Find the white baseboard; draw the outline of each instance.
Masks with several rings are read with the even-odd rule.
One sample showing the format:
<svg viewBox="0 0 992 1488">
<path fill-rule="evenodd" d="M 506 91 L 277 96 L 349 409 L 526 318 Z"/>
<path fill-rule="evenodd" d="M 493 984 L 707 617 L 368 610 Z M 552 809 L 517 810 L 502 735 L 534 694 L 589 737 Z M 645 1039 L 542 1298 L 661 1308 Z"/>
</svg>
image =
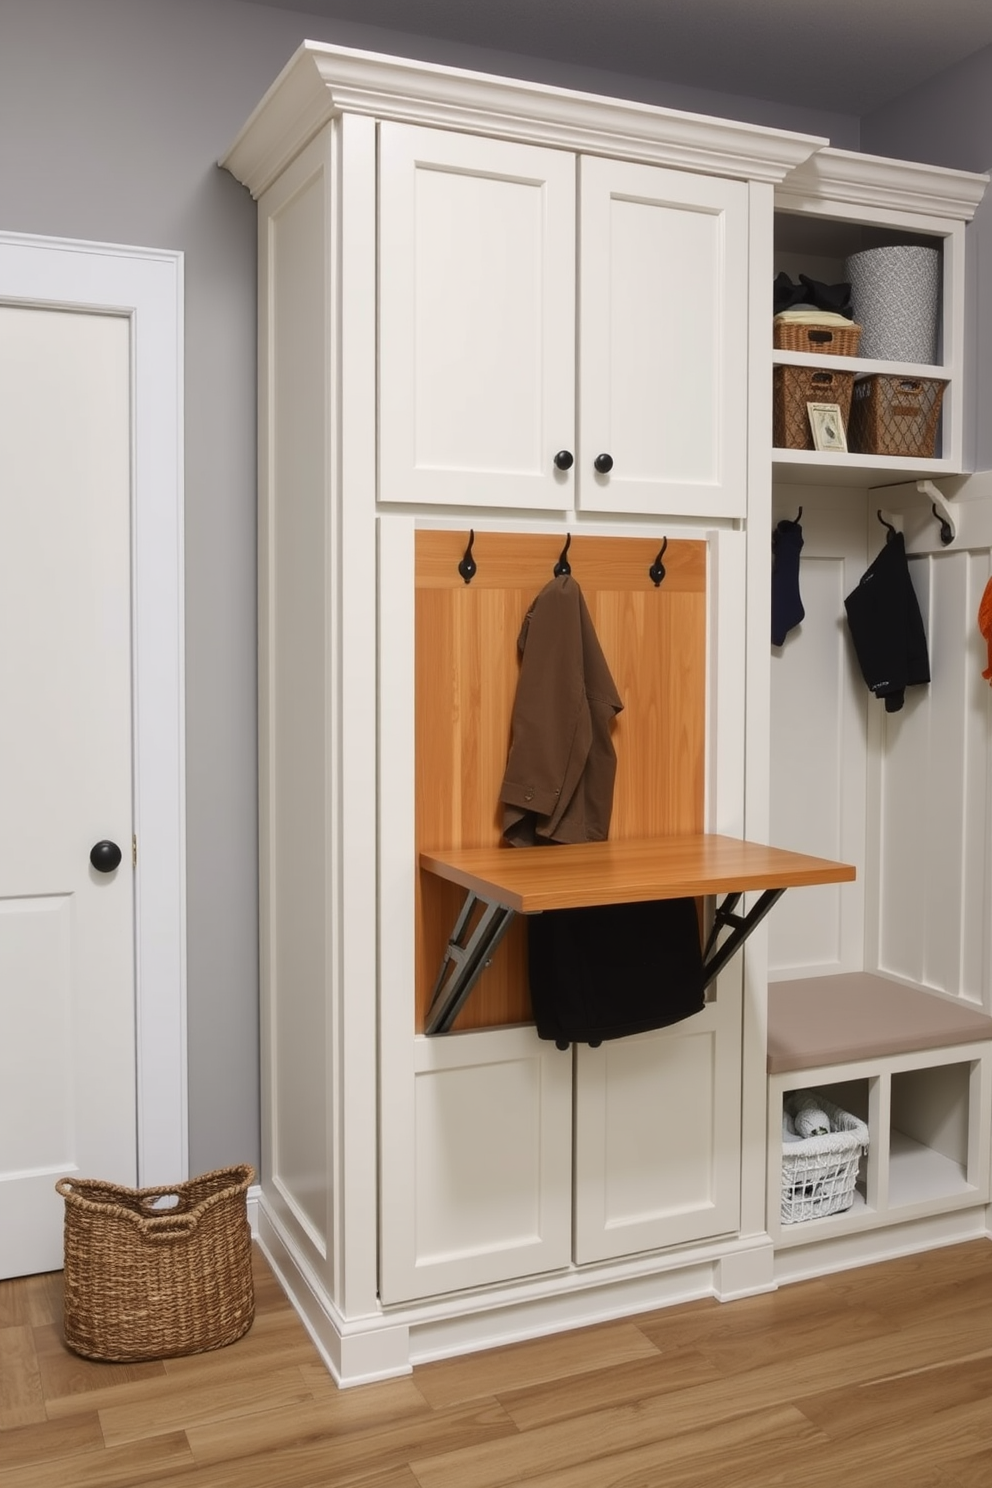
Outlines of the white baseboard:
<svg viewBox="0 0 992 1488">
<path fill-rule="evenodd" d="M 415 1364 L 460 1355 L 656 1310 L 705 1297 L 728 1299 L 774 1289 L 771 1242 L 765 1234 L 561 1273 L 380 1310 L 368 1316 L 345 1318 L 326 1292 L 296 1243 L 268 1206 L 263 1192 L 249 1192 L 249 1208 L 257 1241 L 337 1384 L 343 1388 L 408 1374 Z"/>
<path fill-rule="evenodd" d="M 842 1235 L 836 1235 L 804 1245 L 789 1246 L 776 1252 L 774 1266 L 775 1281 L 780 1285 L 791 1283 L 980 1238 L 991 1239 L 987 1208 L 978 1206 L 967 1210 L 952 1212 Z"/>
</svg>

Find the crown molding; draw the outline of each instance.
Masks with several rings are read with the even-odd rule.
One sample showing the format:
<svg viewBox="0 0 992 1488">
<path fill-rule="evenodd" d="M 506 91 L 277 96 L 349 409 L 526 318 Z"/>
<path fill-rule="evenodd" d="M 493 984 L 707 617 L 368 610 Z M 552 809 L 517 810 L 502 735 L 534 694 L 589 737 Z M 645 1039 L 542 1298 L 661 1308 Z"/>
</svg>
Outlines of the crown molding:
<svg viewBox="0 0 992 1488">
<path fill-rule="evenodd" d="M 786 177 L 776 192 L 776 208 L 788 210 L 814 210 L 818 203 L 849 204 L 860 209 L 870 207 L 940 216 L 957 221 L 970 221 L 989 181 L 989 176 L 842 150 L 829 147 L 812 154 Z"/>
<path fill-rule="evenodd" d="M 276 79 L 220 162 L 258 198 L 328 121 L 346 113 L 481 134 L 498 134 L 501 138 L 775 184 L 828 142 L 822 138 L 339 47 L 305 41 Z"/>
</svg>

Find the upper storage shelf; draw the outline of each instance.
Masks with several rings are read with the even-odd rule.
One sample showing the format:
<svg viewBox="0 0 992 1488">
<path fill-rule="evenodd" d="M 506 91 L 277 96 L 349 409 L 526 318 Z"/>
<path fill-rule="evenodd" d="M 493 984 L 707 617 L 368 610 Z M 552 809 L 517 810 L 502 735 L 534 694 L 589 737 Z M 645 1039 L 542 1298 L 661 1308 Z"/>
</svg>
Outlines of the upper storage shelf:
<svg viewBox="0 0 992 1488">
<path fill-rule="evenodd" d="M 499 903 L 519 913 L 681 897 L 693 897 L 849 881 L 855 878 L 854 866 L 719 835 L 701 834 L 651 840 L 613 841 L 519 849 L 493 847 L 420 853 L 420 866 L 486 900 Z"/>
<path fill-rule="evenodd" d="M 797 281 L 800 272 L 823 283 L 844 282 L 846 258 L 866 249 L 899 245 L 932 246 L 940 251 L 941 289 L 936 360 L 933 364 L 882 361 L 866 357 L 818 356 L 803 352 L 772 350 L 771 362 L 776 367 L 818 368 L 863 377 L 874 372 L 907 379 L 936 379 L 946 383 L 936 446 L 932 456 L 822 452 L 781 448 L 773 449 L 775 478 L 789 482 L 871 486 L 957 473 L 963 468 L 963 362 L 965 225 L 971 220 L 988 182 L 988 176 L 829 149 L 821 150 L 788 175 L 775 192 L 774 268 Z"/>
</svg>

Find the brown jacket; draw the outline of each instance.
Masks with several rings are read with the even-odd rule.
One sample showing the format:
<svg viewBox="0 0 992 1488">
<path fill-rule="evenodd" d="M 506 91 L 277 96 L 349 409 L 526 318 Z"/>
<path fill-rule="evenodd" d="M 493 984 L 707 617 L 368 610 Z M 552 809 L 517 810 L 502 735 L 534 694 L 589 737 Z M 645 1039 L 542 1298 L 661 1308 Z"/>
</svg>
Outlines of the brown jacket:
<svg viewBox="0 0 992 1488">
<path fill-rule="evenodd" d="M 617 758 L 610 735 L 613 718 L 623 708 L 576 580 L 565 574 L 550 581 L 536 598 L 526 616 L 518 641 L 521 665 L 512 718 L 510 749 L 499 799 L 504 805 L 503 835 L 516 847 L 541 842 L 574 843 L 608 838 Z"/>
</svg>

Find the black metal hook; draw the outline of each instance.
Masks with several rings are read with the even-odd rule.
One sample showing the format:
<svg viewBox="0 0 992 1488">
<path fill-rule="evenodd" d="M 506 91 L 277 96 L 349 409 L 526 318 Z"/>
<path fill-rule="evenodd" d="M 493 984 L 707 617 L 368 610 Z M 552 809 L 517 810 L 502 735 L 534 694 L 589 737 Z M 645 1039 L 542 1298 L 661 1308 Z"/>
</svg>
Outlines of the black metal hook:
<svg viewBox="0 0 992 1488">
<path fill-rule="evenodd" d="M 654 562 L 649 568 L 648 573 L 655 587 L 659 587 L 665 576 L 666 571 L 662 561 L 668 545 L 668 541 L 667 536 L 663 538 L 662 545 Z"/>
<path fill-rule="evenodd" d="M 881 507 L 877 512 L 878 521 L 887 529 L 888 535 L 886 539 L 887 542 L 896 535 L 897 530 L 893 524 L 889 522 L 883 517 Z"/>
<path fill-rule="evenodd" d="M 801 505 L 798 509 L 797 515 L 794 522 L 798 525 L 802 517 L 803 513 L 803 508 Z"/>
<path fill-rule="evenodd" d="M 474 542 L 474 530 L 470 530 L 469 539 L 464 555 L 457 566 L 459 573 L 466 585 L 470 583 L 477 571 L 477 565 L 472 555 L 472 549 Z"/>
<path fill-rule="evenodd" d="M 952 526 L 946 516 L 939 511 L 935 502 L 932 505 L 932 512 L 939 524 L 940 532 L 940 540 L 943 546 L 949 545 L 954 539 L 954 531 Z"/>
<path fill-rule="evenodd" d="M 553 571 L 555 577 L 571 574 L 571 568 L 567 560 L 567 554 L 570 544 L 571 539 L 570 534 L 567 534 L 565 543 L 558 560 Z"/>
</svg>

